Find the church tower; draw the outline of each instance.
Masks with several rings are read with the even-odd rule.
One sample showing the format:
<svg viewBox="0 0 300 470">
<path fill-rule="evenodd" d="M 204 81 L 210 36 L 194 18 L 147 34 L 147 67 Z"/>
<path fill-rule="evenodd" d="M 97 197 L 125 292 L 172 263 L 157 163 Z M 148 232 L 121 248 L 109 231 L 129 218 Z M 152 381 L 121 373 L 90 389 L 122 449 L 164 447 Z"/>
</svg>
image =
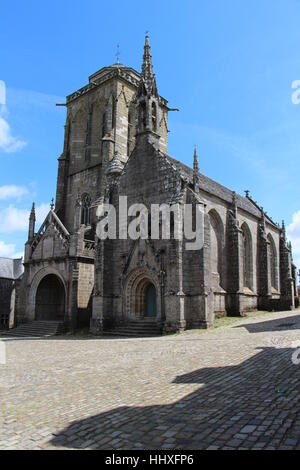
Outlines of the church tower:
<svg viewBox="0 0 300 470">
<path fill-rule="evenodd" d="M 138 89 L 136 98 L 137 104 L 137 129 L 136 134 L 137 138 L 145 137 L 160 149 L 163 153 L 167 154 L 168 148 L 168 132 L 167 117 L 168 109 L 167 102 L 159 96 L 154 71 L 153 73 L 153 68 L 151 52 L 148 35 L 145 40 L 141 79 Z"/>
<path fill-rule="evenodd" d="M 168 146 L 168 102 L 158 94 L 155 76 L 153 70 L 151 53 L 148 35 L 145 39 L 143 60 L 141 73 L 120 63 L 118 58 L 116 63 L 108 67 L 104 67 L 90 76 L 88 84 L 66 98 L 67 115 L 66 119 L 64 145 L 63 152 L 59 159 L 56 200 L 55 211 L 63 223 L 70 232 L 78 229 L 78 198 L 81 199 L 81 225 L 93 220 L 93 205 L 97 205 L 104 198 L 106 190 L 106 175 L 111 162 L 116 158 L 124 165 L 127 161 L 136 145 L 136 137 L 146 134 L 150 139 L 157 144 L 162 152 L 167 154 Z M 91 217 L 86 217 L 83 210 L 88 211 L 86 205 L 87 201 L 91 201 Z"/>
<path fill-rule="evenodd" d="M 61 319 L 72 329 L 89 323 L 94 292 L 94 266 L 97 253 L 97 242 L 96 231 L 98 206 L 109 197 L 135 147 L 138 139 L 143 135 L 149 137 L 163 152 L 167 154 L 167 124 L 168 102 L 158 95 L 152 62 L 148 35 L 145 41 L 143 62 L 141 73 L 120 63 L 118 56 L 116 63 L 100 69 L 89 77 L 88 84 L 66 97 L 66 118 L 63 150 L 58 162 L 56 200 L 40 228 L 35 233 L 35 219 L 34 206 L 31 210 L 28 239 L 26 246 L 24 283 L 31 286 L 27 293 L 24 290 L 24 298 L 18 314 L 18 321 L 38 319 L 55 319 L 55 305 L 50 305 L 45 313 L 41 303 L 36 304 L 34 299 L 43 297 L 44 286 L 54 303 L 54 290 L 60 290 L 59 298 L 61 303 Z M 40 295 L 36 295 L 40 279 L 44 279 Z"/>
</svg>

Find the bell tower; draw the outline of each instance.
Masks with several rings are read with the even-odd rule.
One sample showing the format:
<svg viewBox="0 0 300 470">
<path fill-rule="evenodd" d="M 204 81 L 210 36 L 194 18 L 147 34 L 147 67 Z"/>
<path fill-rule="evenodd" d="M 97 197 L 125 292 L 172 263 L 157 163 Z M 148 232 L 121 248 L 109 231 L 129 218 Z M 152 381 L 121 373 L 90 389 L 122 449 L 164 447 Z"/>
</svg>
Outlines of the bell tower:
<svg viewBox="0 0 300 470">
<path fill-rule="evenodd" d="M 136 111 L 137 119 L 136 138 L 138 139 L 146 137 L 149 141 L 156 145 L 162 152 L 167 153 L 168 145 L 168 127 L 167 123 L 168 119 L 168 109 L 167 102 L 159 96 L 157 88 L 156 79 L 153 70 L 151 51 L 148 34 L 146 35 L 145 40 L 141 79 L 137 92 L 136 99 Z"/>
</svg>

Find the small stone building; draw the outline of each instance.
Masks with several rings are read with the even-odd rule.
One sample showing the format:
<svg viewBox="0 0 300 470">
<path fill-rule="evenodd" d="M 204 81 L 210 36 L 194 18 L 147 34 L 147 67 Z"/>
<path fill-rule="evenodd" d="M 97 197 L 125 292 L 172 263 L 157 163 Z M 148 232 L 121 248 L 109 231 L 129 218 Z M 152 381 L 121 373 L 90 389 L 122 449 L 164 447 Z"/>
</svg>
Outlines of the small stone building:
<svg viewBox="0 0 300 470">
<path fill-rule="evenodd" d="M 243 197 L 200 173 L 196 151 L 192 169 L 168 155 L 168 101 L 159 95 L 153 68 L 148 37 L 146 37 L 141 73 L 119 63 L 104 68 L 90 76 L 88 84 L 66 98 L 67 112 L 63 154 L 59 157 L 56 200 L 41 227 L 35 231 L 35 211 L 33 206 L 30 217 L 28 239 L 25 249 L 25 270 L 17 321 L 22 322 L 38 319 L 63 321 L 71 329 L 89 325 L 94 333 L 133 321 L 154 321 L 163 332 L 180 331 L 187 328 L 206 327 L 213 325 L 215 318 L 222 315 L 242 315 L 249 310 L 262 309 L 271 310 L 290 309 L 294 307 L 294 288 L 291 246 L 286 240 L 285 227 L 277 225 L 248 194 Z M 97 235 L 98 209 L 105 202 L 114 205 L 118 214 L 120 197 L 128 198 L 128 206 L 139 203 L 150 209 L 151 204 L 180 205 L 179 224 L 186 204 L 202 207 L 204 244 L 196 251 L 186 250 L 186 239 L 167 239 L 99 239 Z"/>
<path fill-rule="evenodd" d="M 22 258 L 18 259 L 13 259 L 0 257 L 0 329 L 4 329 L 13 328 L 15 321 L 15 312 L 17 300 L 16 292 L 17 292 L 20 285 L 23 272 L 23 262 Z"/>
</svg>

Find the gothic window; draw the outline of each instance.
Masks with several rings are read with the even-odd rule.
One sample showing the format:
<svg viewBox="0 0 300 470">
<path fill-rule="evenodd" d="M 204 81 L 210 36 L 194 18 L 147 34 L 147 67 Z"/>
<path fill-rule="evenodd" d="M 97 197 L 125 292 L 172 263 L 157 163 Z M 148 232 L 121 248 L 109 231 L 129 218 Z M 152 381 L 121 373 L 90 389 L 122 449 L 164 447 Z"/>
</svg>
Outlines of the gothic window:
<svg viewBox="0 0 300 470">
<path fill-rule="evenodd" d="M 152 106 L 152 131 L 156 132 L 157 130 L 157 112 L 156 105 L 153 101 Z"/>
<path fill-rule="evenodd" d="M 102 139 L 105 137 L 106 133 L 106 126 L 107 114 L 105 111 L 102 116 L 102 123 L 101 134 L 101 138 Z M 103 141 L 101 140 L 101 153 L 103 155 L 104 148 Z"/>
<path fill-rule="evenodd" d="M 250 230 L 246 223 L 242 224 L 242 243 L 241 258 L 242 264 L 243 286 L 252 289 L 253 258 L 252 251 L 252 239 Z"/>
<path fill-rule="evenodd" d="M 112 104 L 112 128 L 115 128 L 116 126 L 116 102 L 114 98 L 113 97 Z"/>
<path fill-rule="evenodd" d="M 271 235 L 269 235 L 268 238 L 268 249 L 269 273 L 271 285 L 272 288 L 277 290 L 278 286 L 277 279 L 277 256 L 275 244 L 273 239 Z"/>
<path fill-rule="evenodd" d="M 210 255 L 211 265 L 211 273 L 219 279 L 220 287 L 222 284 L 223 280 L 222 276 L 223 272 L 223 248 L 224 230 L 222 221 L 219 215 L 214 209 L 209 212 L 210 224 L 210 249 L 211 257 Z"/>
<path fill-rule="evenodd" d="M 86 134 L 86 143 L 85 158 L 88 162 L 90 160 L 91 152 L 91 148 L 90 148 L 92 141 L 92 131 L 93 111 L 93 106 L 91 106 L 88 116 Z"/>
<path fill-rule="evenodd" d="M 144 131 L 146 128 L 146 103 L 144 102 L 142 102 L 139 107 L 139 127 L 141 131 Z"/>
<path fill-rule="evenodd" d="M 86 225 L 90 225 L 90 213 L 91 203 L 91 199 L 90 195 L 86 194 L 84 194 L 82 198 L 82 202 L 81 219 L 81 224 Z"/>
<path fill-rule="evenodd" d="M 129 110 L 128 117 L 128 127 L 127 144 L 127 155 L 130 156 L 131 151 L 131 143 L 133 131 L 133 115 L 132 110 Z"/>
<path fill-rule="evenodd" d="M 71 138 L 72 152 L 73 154 L 82 156 L 84 149 L 86 141 L 87 118 L 83 111 L 78 111 L 72 123 L 72 131 Z"/>
<path fill-rule="evenodd" d="M 105 136 L 106 132 L 106 112 L 103 113 L 102 122 L 102 130 L 101 137 L 103 138 Z"/>
</svg>

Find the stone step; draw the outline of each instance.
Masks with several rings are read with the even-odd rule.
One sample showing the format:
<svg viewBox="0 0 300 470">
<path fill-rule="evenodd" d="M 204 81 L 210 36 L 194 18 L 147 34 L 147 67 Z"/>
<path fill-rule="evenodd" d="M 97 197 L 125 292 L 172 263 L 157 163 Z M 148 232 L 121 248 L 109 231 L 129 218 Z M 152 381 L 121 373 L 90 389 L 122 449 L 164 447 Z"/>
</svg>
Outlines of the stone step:
<svg viewBox="0 0 300 470">
<path fill-rule="evenodd" d="M 64 333 L 64 326 L 63 322 L 55 321 L 34 321 L 29 323 L 23 324 L 17 327 L 0 334 L 3 336 L 10 337 L 46 337 L 59 335 Z"/>
<path fill-rule="evenodd" d="M 44 331 L 51 331 L 56 329 L 57 327 L 58 326 L 53 326 L 46 328 L 48 327 L 43 327 L 35 326 L 25 327 L 21 326 L 23 327 L 17 327 L 10 331 L 18 330 L 19 331 L 23 331 L 21 330 L 27 331 L 29 329 L 33 331 L 35 330 L 39 331 L 43 330 Z"/>
<path fill-rule="evenodd" d="M 103 332 L 103 335 L 109 336 L 128 337 L 136 337 L 134 338 L 143 337 L 156 337 L 161 336 L 161 333 L 159 332 L 153 333 L 139 332 L 141 333 L 131 332 L 125 332 L 117 330 L 108 330 Z"/>
<path fill-rule="evenodd" d="M 151 320 L 145 319 L 147 320 L 133 320 L 123 325 L 120 325 L 112 329 L 104 331 L 105 335 L 113 336 L 128 337 L 154 337 L 161 336 L 161 329 L 154 320 L 150 319 Z"/>
<path fill-rule="evenodd" d="M 157 323 L 155 318 L 142 318 L 144 319 L 140 319 L 130 320 L 129 319 L 128 324 L 152 324 L 156 325 Z"/>
<path fill-rule="evenodd" d="M 142 334 L 147 334 L 158 335 L 160 334 L 160 330 L 135 330 L 128 328 L 120 329 L 122 328 L 115 328 L 117 329 L 107 330 L 110 331 L 116 331 L 120 333 L 127 334 L 133 334 L 137 335 Z"/>
<path fill-rule="evenodd" d="M 140 325 L 133 325 L 129 324 L 127 325 L 121 325 L 117 327 L 120 329 L 125 328 L 129 328 L 137 330 L 155 330 L 159 329 L 159 327 L 155 325 L 146 325 L 148 326 Z"/>
</svg>

